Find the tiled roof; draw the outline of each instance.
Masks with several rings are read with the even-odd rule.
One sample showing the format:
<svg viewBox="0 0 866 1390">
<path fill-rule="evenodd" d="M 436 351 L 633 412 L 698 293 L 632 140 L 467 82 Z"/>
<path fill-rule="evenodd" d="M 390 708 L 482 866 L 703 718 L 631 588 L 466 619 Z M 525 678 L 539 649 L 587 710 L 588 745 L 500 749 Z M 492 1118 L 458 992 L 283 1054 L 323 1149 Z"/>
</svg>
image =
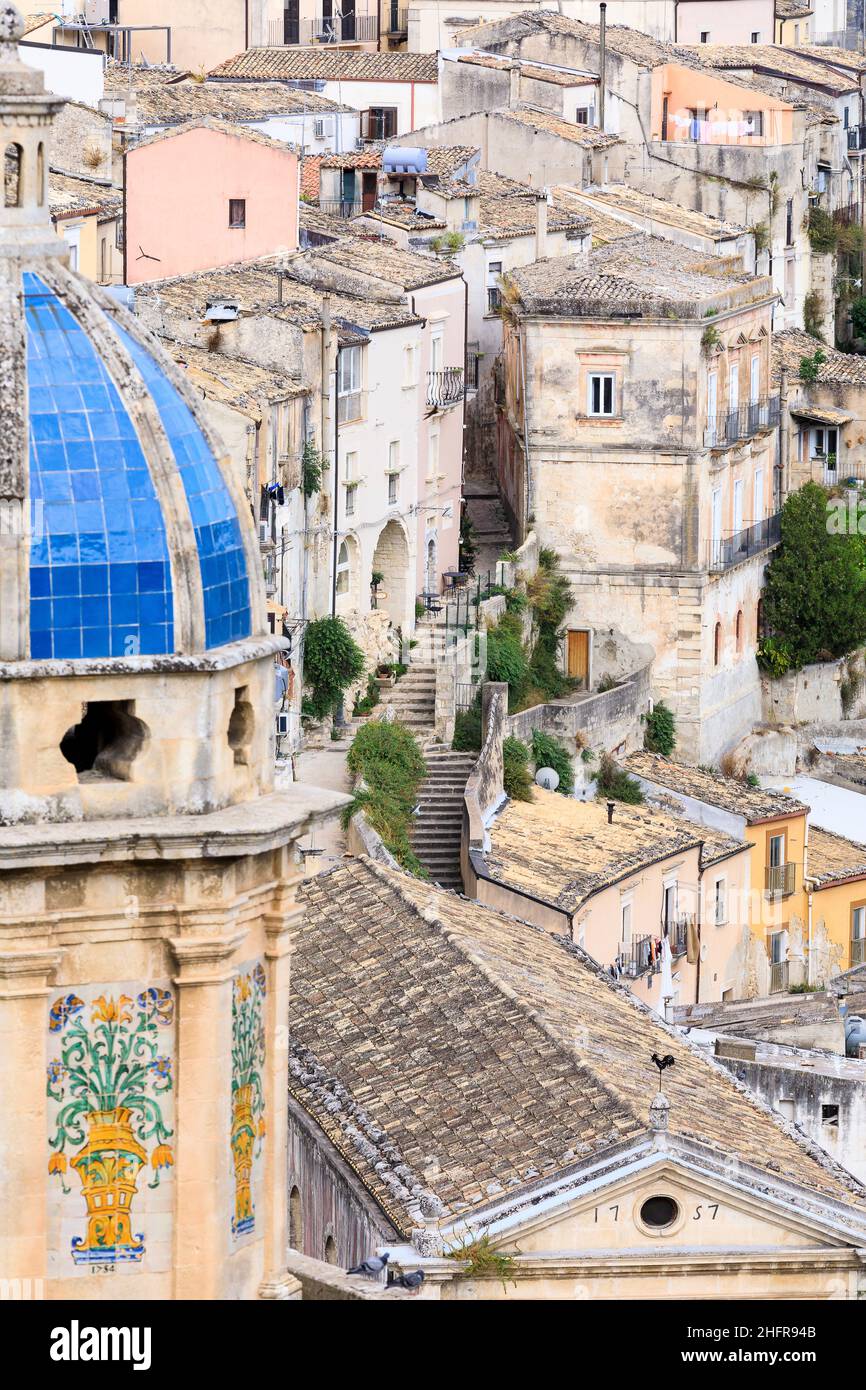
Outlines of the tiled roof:
<svg viewBox="0 0 866 1390">
<path fill-rule="evenodd" d="M 620 136 L 603 131 L 597 127 L 570 122 L 550 112 L 543 111 L 523 102 L 512 108 L 499 110 L 490 113 L 490 118 L 516 123 L 529 128 L 536 132 L 543 131 L 584 147 L 593 148 L 609 146 L 620 142 Z"/>
<path fill-rule="evenodd" d="M 25 36 L 33 32 L 47 24 L 57 22 L 57 16 L 52 12 L 42 12 L 27 15 L 23 17 L 23 35 Z"/>
<path fill-rule="evenodd" d="M 536 205 L 544 196 L 540 191 L 499 174 L 481 170 L 476 181 L 480 197 L 478 224 L 482 236 L 504 239 L 514 236 L 532 234 L 536 229 Z M 576 233 L 589 230 L 589 219 L 578 207 L 573 208 L 555 199 L 548 208 L 547 225 L 549 231 L 572 231 Z"/>
<path fill-rule="evenodd" d="M 239 300 L 241 313 L 268 314 L 306 328 L 318 328 L 321 322 L 322 290 L 297 278 L 306 268 L 312 282 L 315 272 L 315 262 L 328 247 L 317 247 L 312 260 L 306 256 L 295 257 L 291 263 L 291 273 L 283 276 L 281 301 L 278 296 L 277 271 L 285 262 L 275 257 L 148 283 L 136 288 L 137 297 L 157 295 L 167 306 L 199 319 L 203 317 L 208 300 L 230 298 Z M 331 290 L 331 310 L 335 323 L 371 331 L 403 326 L 420 321 L 403 295 L 380 299 Z"/>
<path fill-rule="evenodd" d="M 856 51 L 822 44 L 794 48 L 792 51 L 814 62 L 825 63 L 855 72 L 866 72 L 866 56 Z"/>
<path fill-rule="evenodd" d="M 460 268 L 452 262 L 402 249 L 387 239 L 378 237 L 346 238 L 316 249 L 315 266 L 322 270 L 326 265 L 336 267 L 381 279 L 408 291 L 416 290 L 428 285 L 462 277 Z"/>
<path fill-rule="evenodd" d="M 798 379 L 801 360 L 805 357 L 812 357 L 818 349 L 825 354 L 826 361 L 818 367 L 817 385 L 866 386 L 866 358 L 853 353 L 844 353 L 817 340 L 799 329 L 787 329 L 773 334 L 772 343 L 772 374 L 774 384 L 778 384 L 781 366 L 787 366 L 790 379 Z"/>
<path fill-rule="evenodd" d="M 290 1009 L 290 1094 L 314 1119 L 404 1237 L 417 1223 L 410 1209 L 425 1190 L 442 1204 L 446 1218 L 475 1217 L 505 1196 L 520 1201 L 543 1181 L 574 1174 L 618 1145 L 647 1136 L 649 1100 L 657 1084 L 652 1052 L 672 1055 L 676 1064 L 665 1073 L 672 1137 L 702 1145 L 718 1158 L 737 1158 L 769 1177 L 773 1172 L 820 1198 L 849 1203 L 862 1212 L 863 1190 L 730 1077 L 603 972 L 572 942 L 363 859 L 346 859 L 329 872 L 305 881 L 298 894 L 307 910 L 294 935 Z"/>
<path fill-rule="evenodd" d="M 754 788 L 741 781 L 644 751 L 638 751 L 628 756 L 622 764 L 630 774 L 665 787 L 686 796 L 743 817 L 749 825 L 807 812 L 809 808 L 802 803 L 782 793 L 762 788 Z"/>
<path fill-rule="evenodd" d="M 300 383 L 292 378 L 243 359 L 163 338 L 162 343 L 178 365 L 184 370 L 191 385 L 202 391 L 207 398 L 219 402 L 253 418 L 260 419 L 262 415 L 262 402 L 282 400 L 305 393 Z"/>
<path fill-rule="evenodd" d="M 564 87 L 582 86 L 597 79 L 594 74 L 582 72 L 572 72 L 550 67 L 546 67 L 516 59 L 505 58 L 485 53 L 474 53 L 459 57 L 458 61 L 478 66 L 507 71 L 517 65 L 522 77 L 532 80 Z"/>
<path fill-rule="evenodd" d="M 59 173 L 51 170 L 48 177 L 49 206 L 52 217 L 58 219 L 69 216 L 81 216 L 95 213 L 105 220 L 121 215 L 123 196 L 121 191 L 110 186 L 87 179 Z"/>
<path fill-rule="evenodd" d="M 703 212 L 694 210 L 636 189 L 626 184 L 615 184 L 587 190 L 582 196 L 593 204 L 619 211 L 666 226 L 674 227 L 715 240 L 735 238 L 747 229 Z M 631 224 L 624 223 L 627 229 Z"/>
<path fill-rule="evenodd" d="M 447 227 L 445 221 L 418 212 L 414 199 L 401 199 L 388 197 L 378 202 L 373 210 L 362 214 L 364 218 L 395 225 L 410 231 L 418 232 L 437 231 Z"/>
<path fill-rule="evenodd" d="M 229 122 L 210 116 L 206 116 L 163 128 L 150 135 L 135 140 L 131 148 L 136 149 L 162 142 L 184 135 L 191 131 L 203 129 L 231 137 L 269 146 L 274 149 L 286 152 L 295 148 L 282 141 L 276 140 L 249 126 Z"/>
<path fill-rule="evenodd" d="M 813 13 L 811 5 L 802 0 L 775 0 L 775 17 L 781 19 L 793 19 L 807 17 Z"/>
<path fill-rule="evenodd" d="M 808 877 L 815 880 L 819 889 L 833 886 L 850 880 L 866 878 L 866 846 L 810 823 L 808 847 Z"/>
<path fill-rule="evenodd" d="M 378 52 L 327 46 L 316 47 L 273 47 L 251 48 L 227 60 L 212 70 L 209 76 L 217 78 L 234 77 L 249 80 L 300 80 L 394 82 L 436 82 L 439 78 L 437 53 Z"/>
<path fill-rule="evenodd" d="M 379 170 L 382 166 L 382 153 L 383 145 L 379 142 L 366 145 L 360 150 L 349 150 L 342 152 L 330 154 L 322 157 L 322 166 L 328 168 L 356 168 L 372 170 Z"/>
<path fill-rule="evenodd" d="M 717 69 L 743 69 L 775 74 L 806 85 L 822 88 L 838 96 L 857 89 L 857 83 L 851 76 L 840 73 L 824 64 L 805 57 L 805 50 L 796 50 L 776 45 L 722 45 L 708 44 L 699 46 L 698 52 L 703 65 Z"/>
<path fill-rule="evenodd" d="M 702 317 L 707 305 L 747 304 L 766 298 L 772 292 L 767 278 L 748 275 L 724 261 L 634 230 L 630 235 L 597 247 L 587 256 L 568 256 L 542 260 L 511 273 L 510 278 L 518 290 L 521 303 L 527 312 L 586 317 L 603 314 L 611 307 L 621 313 L 651 313 L 686 318 Z"/>
<path fill-rule="evenodd" d="M 316 92 L 299 90 L 279 83 L 263 83 L 252 85 L 242 83 L 199 81 L 160 69 L 142 68 L 127 69 L 126 65 L 109 63 L 106 69 L 105 94 L 106 99 L 129 101 L 130 94 L 134 100 L 138 123 L 145 125 L 170 125 L 205 116 L 211 116 L 232 121 L 261 121 L 269 117 L 303 113 L 318 116 L 349 109 Z"/>
<path fill-rule="evenodd" d="M 574 195 L 574 190 L 567 187 L 555 187 L 553 191 L 554 203 L 566 210 L 573 210 L 576 215 L 586 217 L 591 235 L 593 249 L 613 241 L 634 235 L 634 228 L 630 224 L 612 217 L 608 214 L 586 204 Z"/>
<path fill-rule="evenodd" d="M 587 897 L 600 888 L 619 881 L 647 865 L 698 846 L 703 838 L 703 828 L 645 806 L 617 805 L 612 823 L 608 824 L 606 806 L 600 801 L 582 802 L 536 788 L 533 802 L 509 801 L 490 826 L 490 849 L 484 856 L 490 877 L 573 914 Z"/>
<path fill-rule="evenodd" d="M 320 189 L 320 176 L 319 171 L 325 156 L 317 153 L 317 155 L 304 155 L 301 162 L 300 191 L 302 198 L 318 200 Z"/>
</svg>

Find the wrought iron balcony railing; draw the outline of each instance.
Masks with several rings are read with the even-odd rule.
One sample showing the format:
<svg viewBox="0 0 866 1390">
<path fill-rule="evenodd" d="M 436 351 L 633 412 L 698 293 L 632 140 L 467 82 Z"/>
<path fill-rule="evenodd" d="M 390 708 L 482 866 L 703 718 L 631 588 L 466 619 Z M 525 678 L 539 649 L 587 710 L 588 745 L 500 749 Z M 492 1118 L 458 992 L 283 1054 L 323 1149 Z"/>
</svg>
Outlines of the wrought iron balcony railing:
<svg viewBox="0 0 866 1390">
<path fill-rule="evenodd" d="M 779 396 L 773 396 L 766 399 L 751 402 L 741 407 L 718 414 L 710 418 L 704 433 L 704 448 L 725 448 L 749 439 L 760 433 L 776 428 L 780 421 Z"/>
<path fill-rule="evenodd" d="M 330 216 L 341 218 L 350 218 L 360 215 L 362 211 L 362 204 L 360 200 L 342 199 L 319 199 L 319 210 Z"/>
<path fill-rule="evenodd" d="M 623 963 L 623 973 L 630 978 L 636 978 L 651 969 L 653 964 L 651 946 L 651 939 L 649 935 L 643 935 L 632 939 L 629 947 L 623 947 L 621 959 Z"/>
<path fill-rule="evenodd" d="M 794 894 L 796 881 L 796 865 L 792 863 L 786 863 L 779 865 L 767 866 L 765 870 L 765 893 L 772 897 L 786 897 Z"/>
<path fill-rule="evenodd" d="M 437 371 L 428 371 L 427 376 L 427 406 L 435 408 L 445 408 L 456 405 L 462 400 L 464 392 L 464 370 L 459 366 Z"/>
<path fill-rule="evenodd" d="M 770 993 L 787 992 L 789 983 L 789 963 L 785 961 L 783 962 L 772 962 L 770 968 Z"/>
<path fill-rule="evenodd" d="M 465 392 L 478 391 L 480 363 L 483 354 L 475 348 L 467 347 L 466 354 L 465 381 Z"/>
<path fill-rule="evenodd" d="M 286 15 L 284 20 L 269 20 L 269 46 L 290 46 L 354 41 L 359 42 L 375 42 L 378 36 L 378 23 L 376 14 L 361 14 L 349 13 L 341 17 L 320 15 L 310 18 L 297 18 Z"/>
<path fill-rule="evenodd" d="M 398 34 L 406 34 L 408 31 L 408 9 L 399 7 L 398 5 L 392 4 L 389 9 L 388 22 L 388 32 L 393 35 Z"/>
<path fill-rule="evenodd" d="M 707 568 L 712 572 L 722 572 L 778 544 L 781 533 L 781 514 L 777 513 L 772 516 L 738 532 L 711 540 L 708 545 Z"/>
</svg>

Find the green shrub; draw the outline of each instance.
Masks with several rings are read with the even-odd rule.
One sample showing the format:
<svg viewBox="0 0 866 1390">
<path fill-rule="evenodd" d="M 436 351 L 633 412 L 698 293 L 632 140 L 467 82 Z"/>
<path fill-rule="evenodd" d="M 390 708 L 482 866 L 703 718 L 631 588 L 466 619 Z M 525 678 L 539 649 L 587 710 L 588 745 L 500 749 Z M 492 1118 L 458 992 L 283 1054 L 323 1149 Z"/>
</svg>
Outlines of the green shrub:
<svg viewBox="0 0 866 1390">
<path fill-rule="evenodd" d="M 399 722 L 373 721 L 361 728 L 355 736 L 347 756 L 347 766 L 352 774 L 363 779 L 365 787 L 357 791 L 351 803 L 342 813 L 344 828 L 355 813 L 362 809 L 370 824 L 400 864 L 418 877 L 428 877 L 410 844 L 410 831 L 418 792 L 427 772 L 426 763 L 416 738 L 408 728 Z"/>
<path fill-rule="evenodd" d="M 503 783 L 506 794 L 514 800 L 529 801 L 533 800 L 532 781 L 528 766 L 529 752 L 524 742 L 510 735 L 503 741 Z"/>
<path fill-rule="evenodd" d="M 322 456 L 312 439 L 308 439 L 304 445 L 301 464 L 301 488 L 305 499 L 321 490 L 323 463 Z"/>
<path fill-rule="evenodd" d="M 819 348 L 810 356 L 805 356 L 800 359 L 798 374 L 805 384 L 814 384 L 818 379 L 820 366 L 826 362 L 827 358 L 826 353 Z"/>
<path fill-rule="evenodd" d="M 773 676 L 815 661 L 842 656 L 866 641 L 866 538 L 858 534 L 836 533 L 831 524 L 825 490 L 810 481 L 785 501 L 781 517 L 781 544 L 766 569 L 762 612 L 770 635 L 759 644 L 758 663 Z"/>
<path fill-rule="evenodd" d="M 809 214 L 808 233 L 811 249 L 817 253 L 829 253 L 836 251 L 837 239 L 837 228 L 831 215 L 825 210 L 819 206 L 813 206 Z"/>
<path fill-rule="evenodd" d="M 805 332 L 811 337 L 821 340 L 822 336 L 821 328 L 825 309 L 823 298 L 818 291 L 811 291 L 804 297 L 803 319 Z"/>
<path fill-rule="evenodd" d="M 362 675 L 364 668 L 364 657 L 341 617 L 326 617 L 312 622 L 307 626 L 304 639 L 304 684 L 309 692 L 304 701 L 303 712 L 314 719 L 323 719 L 333 711 L 346 688 Z"/>
<path fill-rule="evenodd" d="M 534 730 L 532 734 L 532 756 L 536 771 L 542 767 L 551 767 L 559 776 L 558 792 L 564 795 L 571 795 L 574 787 L 574 777 L 572 761 L 565 744 L 559 739 L 540 730 Z"/>
<path fill-rule="evenodd" d="M 487 631 L 487 680 L 508 683 L 510 696 L 517 697 L 522 687 L 527 684 L 529 675 L 529 664 L 522 645 L 520 624 L 516 616 L 506 613 L 495 626 Z"/>
<path fill-rule="evenodd" d="M 851 314 L 855 335 L 861 338 L 866 337 L 866 296 L 861 296 L 853 300 L 851 307 Z"/>
<path fill-rule="evenodd" d="M 606 674 L 599 680 L 597 688 L 598 693 L 604 693 L 617 687 L 618 683 L 617 679 L 610 674 Z"/>
<path fill-rule="evenodd" d="M 609 754 L 605 753 L 601 757 L 597 782 L 597 795 L 604 799 L 612 799 L 631 804 L 643 804 L 644 795 L 639 783 L 617 765 Z"/>
<path fill-rule="evenodd" d="M 532 684 L 544 692 L 546 699 L 558 699 L 573 690 L 575 682 L 563 674 L 558 665 L 559 646 L 563 636 L 563 623 L 572 604 L 572 594 L 570 582 L 562 572 L 557 554 L 549 548 L 542 548 L 539 553 L 538 568 L 527 589 L 537 633 L 529 665 Z"/>
<path fill-rule="evenodd" d="M 455 729 L 451 747 L 456 751 L 480 751 L 482 744 L 482 717 L 480 693 L 468 710 L 458 712 L 455 719 Z"/>
<path fill-rule="evenodd" d="M 643 746 L 649 751 L 667 756 L 673 752 L 676 741 L 674 714 L 662 700 L 654 705 L 653 711 L 646 717 L 646 726 Z"/>
<path fill-rule="evenodd" d="M 368 680 L 366 694 L 361 698 L 356 699 L 353 710 L 353 717 L 357 718 L 365 716 L 371 712 L 379 702 L 380 698 L 379 686 L 374 675 L 369 675 Z"/>
</svg>

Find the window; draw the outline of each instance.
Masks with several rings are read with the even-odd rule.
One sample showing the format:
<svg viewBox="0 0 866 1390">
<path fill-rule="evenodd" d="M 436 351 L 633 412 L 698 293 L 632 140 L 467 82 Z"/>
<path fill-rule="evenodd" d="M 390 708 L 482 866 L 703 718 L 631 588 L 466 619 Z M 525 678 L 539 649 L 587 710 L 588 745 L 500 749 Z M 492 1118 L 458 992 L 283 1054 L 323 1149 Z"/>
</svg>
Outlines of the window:
<svg viewBox="0 0 866 1390">
<path fill-rule="evenodd" d="M 640 1217 L 645 1226 L 658 1230 L 664 1229 L 673 1225 L 679 1214 L 678 1204 L 671 1198 L 666 1196 L 655 1196 L 645 1201 L 640 1209 Z"/>
<path fill-rule="evenodd" d="M 229 202 L 229 229 L 242 229 L 246 227 L 246 199 L 231 199 Z"/>
<path fill-rule="evenodd" d="M 751 31 L 751 44 L 760 44 L 760 31 Z"/>
<path fill-rule="evenodd" d="M 37 149 L 37 201 L 39 206 L 43 206 L 45 199 L 45 149 L 44 144 L 40 142 Z"/>
<path fill-rule="evenodd" d="M 758 403 L 760 396 L 760 357 L 756 355 L 751 358 L 750 365 L 750 403 Z"/>
<path fill-rule="evenodd" d="M 344 541 L 339 546 L 336 581 L 336 594 L 346 594 L 349 589 L 350 567 L 348 544 Z"/>
<path fill-rule="evenodd" d="M 632 901 L 630 898 L 623 901 L 621 905 L 621 943 L 625 946 L 630 946 L 632 937 Z"/>
<path fill-rule="evenodd" d="M 763 493 L 763 470 L 759 468 L 755 470 L 753 482 L 753 522 L 757 523 L 763 520 L 764 516 Z"/>
<path fill-rule="evenodd" d="M 866 901 L 852 904 L 851 915 L 851 940 L 850 963 L 852 967 L 866 963 Z"/>
<path fill-rule="evenodd" d="M 361 373 L 362 367 L 360 346 L 352 346 L 339 349 L 337 366 L 338 422 L 343 423 L 361 418 L 362 410 Z"/>
<path fill-rule="evenodd" d="M 738 410 L 739 404 L 739 363 L 737 362 L 729 368 L 728 395 L 728 405 L 729 413 L 733 414 Z"/>
<path fill-rule="evenodd" d="M 742 609 L 737 612 L 735 623 L 735 631 L 736 649 L 739 654 L 743 649 L 744 623 Z"/>
<path fill-rule="evenodd" d="M 443 333 L 440 331 L 432 335 L 431 340 L 430 363 L 430 369 L 433 373 L 442 371 L 443 365 L 443 360 L 444 340 Z"/>
<path fill-rule="evenodd" d="M 822 1124 L 838 1128 L 839 1122 L 839 1108 L 838 1104 L 821 1104 L 821 1112 Z"/>
<path fill-rule="evenodd" d="M 701 31 L 700 36 L 700 40 L 701 44 L 705 44 L 709 43 L 710 39 L 710 31 Z"/>
<path fill-rule="evenodd" d="M 355 503 L 357 491 L 357 484 L 351 484 L 346 487 L 345 500 L 345 512 L 346 516 L 353 516 L 355 513 Z"/>
<path fill-rule="evenodd" d="M 502 272 L 503 264 L 501 260 L 494 260 L 487 263 L 487 308 L 490 313 L 496 312 L 501 308 L 502 298 L 499 282 Z"/>
<path fill-rule="evenodd" d="M 134 713 L 135 701 L 89 701 L 82 708 L 82 720 L 66 731 L 60 744 L 61 755 L 74 767 L 77 774 L 87 774 L 115 780 L 131 781 L 131 766 L 144 744 L 149 734 L 147 727 Z"/>
<path fill-rule="evenodd" d="M 409 344 L 404 349 L 404 386 L 411 387 L 417 385 L 416 364 L 416 348 L 414 344 Z"/>
<path fill-rule="evenodd" d="M 329 1234 L 325 1240 L 324 1255 L 325 1262 L 332 1265 L 336 1265 L 338 1261 L 337 1247 L 333 1235 Z"/>
<path fill-rule="evenodd" d="M 776 834 L 770 835 L 768 839 L 768 863 L 771 868 L 778 868 L 784 865 L 785 861 L 786 841 L 786 834 L 784 832 Z"/>
<path fill-rule="evenodd" d="M 373 140 L 386 140 L 391 139 L 396 135 L 397 117 L 397 107 L 372 107 L 367 114 L 366 131 L 366 138 Z"/>
<path fill-rule="evenodd" d="M 438 426 L 434 427 L 431 426 L 428 438 L 428 476 L 435 479 L 439 473 L 440 467 L 440 432 Z"/>
<path fill-rule="evenodd" d="M 720 663 L 722 636 L 721 622 L 716 622 L 714 630 L 713 653 L 713 658 L 714 666 L 718 667 Z"/>
<path fill-rule="evenodd" d="M 591 124 L 590 120 L 591 108 L 578 108 L 575 113 L 575 123 L 580 124 L 587 125 Z"/>
<path fill-rule="evenodd" d="M 301 1196 L 297 1186 L 293 1186 L 290 1195 L 290 1211 L 289 1243 L 290 1248 L 303 1253 L 303 1229 Z"/>
<path fill-rule="evenodd" d="M 388 501 L 389 505 L 393 505 L 397 503 L 398 499 L 399 474 L 391 474 L 388 478 Z"/>
<path fill-rule="evenodd" d="M 22 150 L 20 145 L 11 142 L 5 149 L 4 162 L 4 204 L 6 208 L 20 207 L 21 180 Z"/>
<path fill-rule="evenodd" d="M 674 883 L 663 886 L 663 912 L 662 921 L 666 935 L 674 924 L 676 916 L 677 900 L 677 885 Z"/>
<path fill-rule="evenodd" d="M 725 925 L 727 920 L 726 899 L 726 879 L 722 877 L 715 880 L 714 889 L 714 922 L 716 926 L 720 926 Z"/>
<path fill-rule="evenodd" d="M 794 243 L 794 199 L 788 199 L 786 203 L 786 246 L 791 247 Z"/>
<path fill-rule="evenodd" d="M 743 517 L 744 479 L 738 479 L 734 481 L 733 492 L 733 530 L 735 534 L 739 534 L 743 528 Z"/>
<path fill-rule="evenodd" d="M 346 451 L 345 458 L 345 479 L 347 482 L 358 479 L 358 452 L 354 450 Z"/>
<path fill-rule="evenodd" d="M 762 137 L 764 133 L 764 112 L 760 110 L 744 111 L 744 117 L 747 127 L 747 135 Z"/>
<path fill-rule="evenodd" d="M 613 373 L 594 373 L 589 375 L 589 396 L 588 411 L 591 416 L 614 416 L 615 388 L 615 378 Z"/>
<path fill-rule="evenodd" d="M 707 374 L 707 424 L 710 444 L 715 443 L 717 430 L 716 418 L 718 409 L 718 374 L 715 370 Z"/>
<path fill-rule="evenodd" d="M 397 440 L 389 442 L 389 451 L 387 475 L 388 495 L 388 505 L 395 505 L 398 499 L 400 460 L 400 444 Z"/>
</svg>

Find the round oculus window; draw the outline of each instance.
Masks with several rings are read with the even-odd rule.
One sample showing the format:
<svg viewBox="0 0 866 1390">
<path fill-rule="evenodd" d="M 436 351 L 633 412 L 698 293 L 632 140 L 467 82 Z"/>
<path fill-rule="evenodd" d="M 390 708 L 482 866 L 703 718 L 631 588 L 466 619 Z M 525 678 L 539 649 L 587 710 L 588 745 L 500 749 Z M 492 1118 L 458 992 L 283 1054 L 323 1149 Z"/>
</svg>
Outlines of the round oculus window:
<svg viewBox="0 0 866 1390">
<path fill-rule="evenodd" d="M 645 1200 L 640 1209 L 640 1217 L 645 1226 L 659 1230 L 669 1227 L 675 1222 L 679 1214 L 678 1204 L 671 1198 L 666 1196 L 655 1196 Z"/>
</svg>

